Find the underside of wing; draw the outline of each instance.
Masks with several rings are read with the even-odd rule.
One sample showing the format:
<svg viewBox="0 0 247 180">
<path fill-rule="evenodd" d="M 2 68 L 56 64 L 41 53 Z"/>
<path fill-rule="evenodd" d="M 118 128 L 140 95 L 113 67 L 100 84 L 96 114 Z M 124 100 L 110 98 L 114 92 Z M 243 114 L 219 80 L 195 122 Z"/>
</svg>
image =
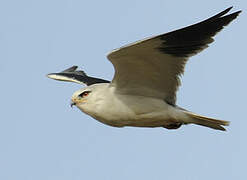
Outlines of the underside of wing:
<svg viewBox="0 0 247 180">
<path fill-rule="evenodd" d="M 86 73 L 84 71 L 76 70 L 78 68 L 77 66 L 73 66 L 61 72 L 57 73 L 51 73 L 46 76 L 48 77 L 55 80 L 63 81 L 74 82 L 80 84 L 86 84 L 88 86 L 93 84 L 102 83 L 109 83 L 109 81 L 102 79 L 91 77 L 86 75 Z"/>
<path fill-rule="evenodd" d="M 199 23 L 171 32 L 137 42 L 113 51 L 107 56 L 114 66 L 115 70 L 115 73 L 112 85 L 116 87 L 119 93 L 131 94 L 161 98 L 165 100 L 170 104 L 175 105 L 176 97 L 176 92 L 180 83 L 179 77 L 184 71 L 184 67 L 189 57 L 196 54 L 206 48 L 209 43 L 213 42 L 213 36 L 234 19 L 236 18 L 241 11 L 240 11 L 227 15 L 231 8 L 229 8 L 208 19 Z"/>
</svg>

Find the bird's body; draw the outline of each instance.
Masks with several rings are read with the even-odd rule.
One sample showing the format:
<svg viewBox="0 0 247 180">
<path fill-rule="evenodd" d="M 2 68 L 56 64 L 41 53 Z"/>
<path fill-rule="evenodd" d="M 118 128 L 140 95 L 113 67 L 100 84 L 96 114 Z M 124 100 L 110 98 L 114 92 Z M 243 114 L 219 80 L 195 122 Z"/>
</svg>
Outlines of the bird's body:
<svg viewBox="0 0 247 180">
<path fill-rule="evenodd" d="M 94 89 L 88 96 L 90 99 L 81 104 L 77 106 L 80 110 L 96 119 L 105 124 L 117 127 L 129 126 L 148 127 L 160 127 L 164 126 L 168 123 L 169 119 L 175 118 L 179 114 L 172 112 L 176 109 L 169 105 L 163 100 L 155 98 L 142 96 L 129 95 L 123 94 L 119 94 L 115 92 L 115 87 L 108 87 L 111 85 L 108 83 L 101 84 L 91 85 L 91 87 L 80 90 L 73 95 L 72 98 L 77 96 L 77 94 L 89 89 Z M 176 119 L 182 119 L 177 117 Z"/>
<path fill-rule="evenodd" d="M 180 76 L 183 74 L 185 65 L 189 58 L 207 48 L 209 44 L 213 42 L 213 36 L 239 15 L 240 11 L 227 15 L 231 8 L 229 8 L 204 21 L 181 29 L 133 43 L 113 51 L 107 56 L 114 66 L 115 70 L 114 78 L 111 82 L 106 80 L 87 76 L 83 71 L 77 71 L 77 65 L 58 73 L 52 73 L 47 76 L 50 78 L 63 81 L 69 81 L 88 85 L 88 86 L 75 92 L 72 97 L 72 105 L 76 105 L 80 110 L 105 124 L 116 127 L 132 126 L 137 127 L 164 127 L 168 129 L 176 129 L 185 124 L 195 124 L 204 126 L 219 130 L 226 130 L 223 126 L 227 126 L 229 122 L 201 116 L 181 108 L 176 105 L 176 93 L 180 84 Z"/>
<path fill-rule="evenodd" d="M 225 121 L 216 120 L 208 118 L 203 124 L 201 119 L 195 118 L 194 114 L 198 117 L 205 118 L 203 117 L 187 111 L 183 109 L 176 106 L 172 106 L 163 100 L 158 98 L 143 96 L 141 95 L 139 96 L 127 94 L 119 94 L 116 90 L 116 88 L 109 83 L 98 83 L 79 90 L 75 92 L 72 96 L 72 102 L 83 112 L 89 115 L 99 121 L 105 124 L 116 127 L 132 126 L 135 127 L 163 127 L 169 129 L 175 129 L 179 128 L 183 124 L 188 124 L 192 123 L 207 126 L 216 129 L 225 129 L 219 125 L 226 125 L 229 123 Z M 84 92 L 91 92 L 83 98 L 79 99 L 78 100 L 78 96 Z M 214 121 L 217 123 L 212 125 L 206 121 L 209 119 Z"/>
</svg>

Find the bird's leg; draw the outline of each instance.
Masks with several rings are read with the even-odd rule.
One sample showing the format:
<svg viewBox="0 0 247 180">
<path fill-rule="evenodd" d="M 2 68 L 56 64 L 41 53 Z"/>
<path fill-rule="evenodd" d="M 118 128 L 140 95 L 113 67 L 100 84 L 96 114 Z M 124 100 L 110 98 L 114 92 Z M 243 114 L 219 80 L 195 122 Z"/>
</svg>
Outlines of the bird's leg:
<svg viewBox="0 0 247 180">
<path fill-rule="evenodd" d="M 177 128 L 181 127 L 182 123 L 176 122 L 172 123 L 162 126 L 165 128 L 168 129 L 179 129 Z"/>
</svg>

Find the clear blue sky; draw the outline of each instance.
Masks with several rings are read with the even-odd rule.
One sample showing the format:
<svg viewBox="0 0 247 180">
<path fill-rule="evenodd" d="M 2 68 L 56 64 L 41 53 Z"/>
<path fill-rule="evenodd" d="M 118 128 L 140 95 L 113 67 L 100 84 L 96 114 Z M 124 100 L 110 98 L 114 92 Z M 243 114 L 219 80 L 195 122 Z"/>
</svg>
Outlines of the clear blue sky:
<svg viewBox="0 0 247 180">
<path fill-rule="evenodd" d="M 119 180 L 135 179 L 150 180 L 171 180 L 246 179 L 246 164 L 247 158 L 246 129 L 247 125 L 246 112 L 247 73 L 246 44 L 246 14 L 247 0 L 231 1 L 217 0 L 219 1 L 177 0 L 172 1 L 158 0 L 147 1 L 141 0 L 110 1 L 52 0 L 35 1 L 31 0 L 1 0 L 0 5 L 0 70 L 1 90 L 0 97 L 1 101 L 0 126 L 0 180 L 80 180 L 84 179 Z M 182 79 L 182 86 L 178 93 L 178 105 L 195 112 L 208 116 L 231 121 L 227 133 L 192 125 L 185 126 L 172 132 L 162 128 L 149 129 L 145 128 L 115 128 L 104 125 L 84 114 L 75 108 L 71 109 L 69 105 L 71 95 L 81 86 L 76 84 L 53 81 L 45 77 L 47 73 L 59 71 L 76 64 L 90 75 L 111 80 L 114 73 L 113 65 L 106 60 L 106 54 L 113 49 L 140 39 L 166 32 L 201 21 L 229 7 L 234 6 L 233 12 L 242 9 L 242 14 L 216 37 L 216 41 L 206 50 L 191 59 L 187 65 L 185 73 Z"/>
</svg>

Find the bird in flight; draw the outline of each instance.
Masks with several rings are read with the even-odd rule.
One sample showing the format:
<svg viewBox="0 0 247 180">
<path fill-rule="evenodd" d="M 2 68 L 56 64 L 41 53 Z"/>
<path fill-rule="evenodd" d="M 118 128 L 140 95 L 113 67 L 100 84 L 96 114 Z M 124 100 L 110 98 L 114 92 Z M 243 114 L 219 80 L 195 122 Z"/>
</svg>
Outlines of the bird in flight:
<svg viewBox="0 0 247 180">
<path fill-rule="evenodd" d="M 224 126 L 228 126 L 230 122 L 202 116 L 184 109 L 176 105 L 176 93 L 180 84 L 180 76 L 183 74 L 186 62 L 192 56 L 207 48 L 209 44 L 214 41 L 213 36 L 227 25 L 238 16 L 241 11 L 226 15 L 233 8 L 231 7 L 214 16 L 196 24 L 180 29 L 136 42 L 112 51 L 107 57 L 113 65 L 115 69 L 115 74 L 113 80 L 111 81 L 88 76 L 83 71 L 77 70 L 77 65 L 58 73 L 51 73 L 46 76 L 52 79 L 73 82 L 81 84 L 86 84 L 87 86 L 77 91 L 72 95 L 71 102 L 71 106 L 75 105 L 83 112 L 91 116 L 97 120 L 105 124 L 116 127 L 132 126 L 135 127 L 163 127 L 169 129 L 176 129 L 187 124 L 194 124 L 204 126 L 218 130 L 225 130 Z"/>
</svg>

